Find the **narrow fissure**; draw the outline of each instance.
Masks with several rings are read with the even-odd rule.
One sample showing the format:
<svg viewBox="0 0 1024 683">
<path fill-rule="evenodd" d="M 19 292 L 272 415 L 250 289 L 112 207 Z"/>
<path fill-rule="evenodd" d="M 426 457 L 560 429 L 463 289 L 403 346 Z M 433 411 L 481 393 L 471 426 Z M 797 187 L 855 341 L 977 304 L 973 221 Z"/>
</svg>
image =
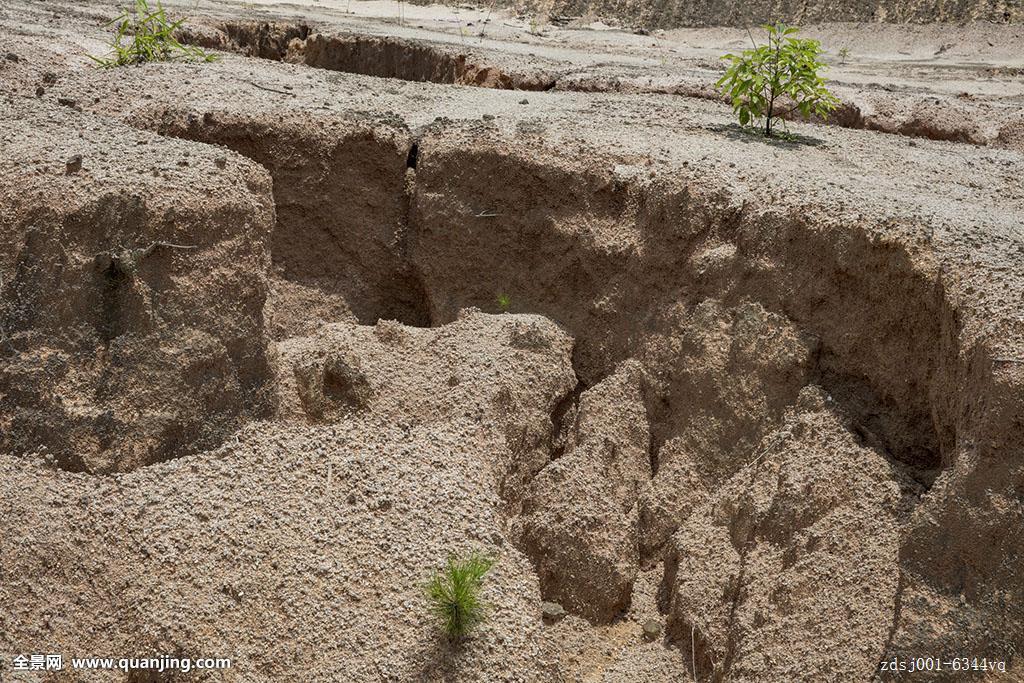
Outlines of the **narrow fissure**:
<svg viewBox="0 0 1024 683">
<path fill-rule="evenodd" d="M 253 57 L 302 64 L 313 68 L 409 81 L 467 85 L 487 88 L 535 91 L 546 91 L 555 87 L 556 77 L 539 69 L 520 73 L 477 62 L 471 54 L 417 41 L 388 36 L 373 36 L 350 33 L 322 34 L 305 24 L 255 22 L 225 22 L 203 29 L 181 30 L 181 41 L 209 48 L 237 52 Z"/>
<path fill-rule="evenodd" d="M 570 438 L 569 430 L 571 429 L 579 403 L 580 396 L 587 388 L 586 384 L 577 379 L 575 387 L 558 402 L 551 416 L 552 428 L 550 454 L 549 462 L 561 458 L 564 454 Z"/>
</svg>

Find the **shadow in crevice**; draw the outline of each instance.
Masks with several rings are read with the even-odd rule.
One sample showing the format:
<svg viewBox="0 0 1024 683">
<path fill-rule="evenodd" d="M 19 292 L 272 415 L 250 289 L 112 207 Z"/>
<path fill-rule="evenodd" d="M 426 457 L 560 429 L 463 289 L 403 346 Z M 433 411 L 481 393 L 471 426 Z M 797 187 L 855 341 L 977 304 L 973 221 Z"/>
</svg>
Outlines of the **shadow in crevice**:
<svg viewBox="0 0 1024 683">
<path fill-rule="evenodd" d="M 823 372 L 818 382 L 838 404 L 849 421 L 849 427 L 859 444 L 881 453 L 905 474 L 924 487 L 930 487 L 942 469 L 943 460 L 937 435 L 928 416 L 916 415 L 887 404 L 873 389 L 865 378 L 831 372 Z"/>
</svg>

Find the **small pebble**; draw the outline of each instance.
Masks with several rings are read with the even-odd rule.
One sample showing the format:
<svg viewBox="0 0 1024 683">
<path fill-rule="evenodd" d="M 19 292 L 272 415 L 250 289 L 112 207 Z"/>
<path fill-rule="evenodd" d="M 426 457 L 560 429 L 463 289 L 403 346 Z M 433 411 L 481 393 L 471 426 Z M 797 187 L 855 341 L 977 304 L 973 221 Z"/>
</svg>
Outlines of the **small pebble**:
<svg viewBox="0 0 1024 683">
<path fill-rule="evenodd" d="M 542 617 L 544 622 L 550 624 L 555 623 L 564 618 L 566 614 L 564 609 L 560 604 L 552 602 L 543 602 L 542 607 Z"/>
<path fill-rule="evenodd" d="M 659 621 L 653 619 L 649 619 L 643 623 L 643 637 L 648 642 L 656 640 L 661 634 L 662 627 Z"/>
</svg>

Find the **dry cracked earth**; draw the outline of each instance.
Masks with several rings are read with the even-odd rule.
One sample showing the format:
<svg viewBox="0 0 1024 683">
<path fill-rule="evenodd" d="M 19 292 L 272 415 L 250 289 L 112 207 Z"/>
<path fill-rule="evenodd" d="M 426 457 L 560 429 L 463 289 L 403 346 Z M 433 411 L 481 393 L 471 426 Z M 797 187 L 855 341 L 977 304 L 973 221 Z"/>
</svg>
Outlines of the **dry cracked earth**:
<svg viewBox="0 0 1024 683">
<path fill-rule="evenodd" d="M 604 32 L 551 24 L 533 32 L 513 13 L 411 7 L 402 23 L 359 10 L 190 3 L 183 39 L 220 52 L 218 61 L 100 69 L 86 55 L 103 53 L 113 4 L 7 0 L 0 12 L 0 681 L 722 681 L 1021 680 L 1024 675 L 1024 98 L 1019 25 L 950 27 L 958 42 L 928 63 L 891 56 L 899 42 L 922 54 L 948 42 L 939 29 L 838 25 L 813 30 L 876 51 L 836 70 L 845 109 L 831 124 L 793 122 L 794 142 L 767 142 L 738 129 L 712 91 L 715 45 L 727 50 L 741 31 Z M 478 551 L 497 559 L 482 586 L 490 616 L 465 643 L 447 643 L 428 612 L 423 584 L 449 555 Z M 40 651 L 85 656 L 231 657 L 232 668 L 217 672 L 13 671 L 12 657 Z M 884 661 L 969 656 L 1004 662 L 1005 671 L 886 673 Z"/>
</svg>

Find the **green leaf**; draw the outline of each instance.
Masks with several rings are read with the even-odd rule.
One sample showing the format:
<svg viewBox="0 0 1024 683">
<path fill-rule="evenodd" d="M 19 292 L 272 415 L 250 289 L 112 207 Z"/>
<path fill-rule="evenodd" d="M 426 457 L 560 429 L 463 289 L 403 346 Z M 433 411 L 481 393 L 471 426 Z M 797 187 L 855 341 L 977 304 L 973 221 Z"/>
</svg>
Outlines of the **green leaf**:
<svg viewBox="0 0 1024 683">
<path fill-rule="evenodd" d="M 823 117 L 837 106 L 839 101 L 826 87 L 826 79 L 819 74 L 827 67 L 821 59 L 820 41 L 789 36 L 799 33 L 799 29 L 779 22 L 773 25 L 764 25 L 763 29 L 767 32 L 767 43 L 742 51 L 740 55 L 729 54 L 722 57 L 730 62 L 728 69 L 715 83 L 716 89 L 727 98 L 741 125 L 746 126 L 755 120 L 765 118 L 765 132 L 769 133 L 780 114 L 796 111 L 806 118 L 815 113 Z M 766 116 L 770 106 L 773 111 L 772 117 Z M 786 120 L 781 119 L 783 128 Z"/>
</svg>

